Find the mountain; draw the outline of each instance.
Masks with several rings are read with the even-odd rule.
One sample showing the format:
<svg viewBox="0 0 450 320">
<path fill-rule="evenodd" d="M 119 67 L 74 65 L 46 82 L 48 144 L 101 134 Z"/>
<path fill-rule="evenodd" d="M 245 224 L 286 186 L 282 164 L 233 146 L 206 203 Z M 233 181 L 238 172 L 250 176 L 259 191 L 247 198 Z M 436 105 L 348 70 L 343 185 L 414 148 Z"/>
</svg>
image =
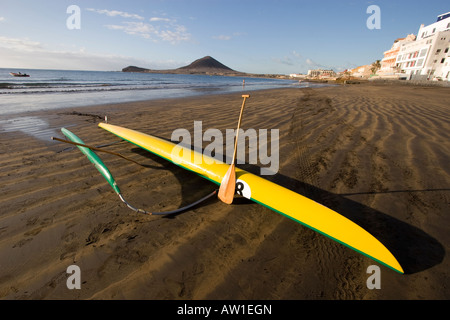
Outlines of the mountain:
<svg viewBox="0 0 450 320">
<path fill-rule="evenodd" d="M 200 59 L 198 59 L 191 63 L 190 65 L 179 68 L 176 70 L 186 70 L 192 72 L 234 72 L 232 73 L 237 72 L 226 66 L 210 56 L 207 56 Z"/>
<path fill-rule="evenodd" d="M 144 72 L 149 69 L 147 69 L 134 66 L 129 66 L 127 67 L 122 69 L 122 72 Z"/>
<path fill-rule="evenodd" d="M 121 70 L 124 72 L 135 72 L 158 73 L 185 74 L 198 74 L 221 75 L 243 75 L 244 73 L 236 71 L 226 66 L 210 56 L 207 56 L 200 59 L 198 59 L 186 66 L 175 69 L 165 70 L 158 70 L 146 69 L 134 66 L 129 66 Z"/>
</svg>

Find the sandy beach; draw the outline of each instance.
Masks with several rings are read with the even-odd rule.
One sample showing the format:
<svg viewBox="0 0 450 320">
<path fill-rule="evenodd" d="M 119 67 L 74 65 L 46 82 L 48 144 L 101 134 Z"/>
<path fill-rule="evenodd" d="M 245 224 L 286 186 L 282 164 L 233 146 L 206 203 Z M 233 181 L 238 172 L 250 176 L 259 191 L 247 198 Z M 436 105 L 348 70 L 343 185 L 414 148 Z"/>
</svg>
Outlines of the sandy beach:
<svg viewBox="0 0 450 320">
<path fill-rule="evenodd" d="M 66 127 L 92 146 L 117 142 L 118 138 L 96 126 L 107 114 L 108 122 L 169 139 L 176 128 L 185 128 L 193 132 L 194 121 L 203 121 L 203 128 L 232 129 L 236 126 L 242 99 L 239 93 L 85 107 L 0 116 L 0 299 L 271 299 L 275 300 L 324 299 L 449 299 L 450 191 L 450 88 L 391 85 L 358 84 L 317 88 L 263 90 L 252 92 L 245 109 L 242 128 L 280 129 L 280 166 L 277 174 L 266 178 L 317 201 L 352 220 L 373 234 L 396 256 L 407 274 L 401 275 L 381 265 L 381 289 L 367 289 L 367 268 L 376 262 L 283 216 L 255 203 L 239 199 L 231 206 L 214 199 L 175 217 L 144 216 L 127 209 L 93 166 L 78 150 L 62 143 L 49 140 L 51 136 L 63 137 L 58 129 Z M 125 142 L 105 147 L 140 162 L 140 166 L 109 154 L 99 154 L 111 171 L 129 202 L 146 209 L 157 211 L 170 210 L 192 202 L 214 190 L 216 185 Z M 78 265 L 81 271 L 81 290 L 69 290 L 66 285 L 69 265 Z M 239 165 L 249 171 L 258 172 L 256 164 Z"/>
</svg>

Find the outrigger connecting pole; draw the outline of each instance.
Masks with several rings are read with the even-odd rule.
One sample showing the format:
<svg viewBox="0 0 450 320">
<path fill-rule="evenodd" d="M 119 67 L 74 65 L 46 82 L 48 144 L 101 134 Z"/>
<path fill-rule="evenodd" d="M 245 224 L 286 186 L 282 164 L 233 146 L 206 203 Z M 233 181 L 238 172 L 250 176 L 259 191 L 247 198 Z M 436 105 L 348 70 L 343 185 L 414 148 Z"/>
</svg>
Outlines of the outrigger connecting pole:
<svg viewBox="0 0 450 320">
<path fill-rule="evenodd" d="M 151 212 L 134 207 L 125 200 L 118 186 L 109 170 L 100 158 L 95 154 L 93 150 L 111 154 L 140 165 L 139 163 L 120 154 L 84 144 L 82 140 L 70 131 L 62 127 L 61 131 L 70 140 L 66 140 L 54 137 L 50 139 L 70 144 L 75 145 L 80 149 L 95 166 L 111 186 L 123 203 L 127 205 L 128 208 L 136 212 L 151 215 L 165 215 L 178 214 L 190 209 L 216 195 L 219 190 L 214 190 L 213 192 L 191 204 L 175 210 L 164 212 Z"/>
</svg>

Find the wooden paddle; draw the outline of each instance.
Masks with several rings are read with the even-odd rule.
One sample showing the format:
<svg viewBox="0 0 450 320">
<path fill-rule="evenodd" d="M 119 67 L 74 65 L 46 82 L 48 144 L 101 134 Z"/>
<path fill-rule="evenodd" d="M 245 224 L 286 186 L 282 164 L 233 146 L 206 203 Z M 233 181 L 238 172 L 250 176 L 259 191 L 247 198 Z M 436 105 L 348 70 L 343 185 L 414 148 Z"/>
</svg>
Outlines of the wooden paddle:
<svg viewBox="0 0 450 320">
<path fill-rule="evenodd" d="M 222 181 L 219 189 L 218 198 L 223 202 L 227 204 L 232 204 L 235 192 L 236 182 L 235 165 L 235 161 L 237 150 L 237 146 L 239 134 L 239 131 L 246 99 L 250 97 L 249 95 L 242 95 L 243 101 L 240 113 L 236 134 L 234 150 L 232 161 L 230 166 Z"/>
</svg>

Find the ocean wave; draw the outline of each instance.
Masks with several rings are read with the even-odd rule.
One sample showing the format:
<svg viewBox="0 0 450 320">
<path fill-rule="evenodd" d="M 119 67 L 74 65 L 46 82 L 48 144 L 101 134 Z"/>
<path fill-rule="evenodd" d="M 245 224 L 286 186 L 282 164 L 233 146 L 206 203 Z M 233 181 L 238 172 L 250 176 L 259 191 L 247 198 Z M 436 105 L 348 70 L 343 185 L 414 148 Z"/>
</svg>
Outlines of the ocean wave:
<svg viewBox="0 0 450 320">
<path fill-rule="evenodd" d="M 102 91 L 122 91 L 133 90 L 178 89 L 203 91 L 237 88 L 242 87 L 242 84 L 232 83 L 196 83 L 198 84 L 188 83 L 160 82 L 149 84 L 134 84 L 112 83 L 58 83 L 36 82 L 34 83 L 0 83 L 0 94 L 29 94 L 62 93 L 78 93 Z M 261 84 L 263 83 L 250 83 L 245 86 L 248 88 L 255 86 L 265 86 L 265 85 L 273 87 L 274 83 Z"/>
<path fill-rule="evenodd" d="M 293 81 L 259 78 L 245 78 L 245 88 L 243 84 L 243 77 L 224 77 L 204 75 L 141 74 L 114 72 L 97 72 L 53 70 L 42 70 L 26 71 L 31 74 L 31 78 L 12 78 L 9 74 L 10 70 L 0 69 L 0 114 L 23 112 L 30 110 L 34 110 L 60 108 L 62 106 L 69 107 L 133 101 L 180 97 L 217 93 L 244 92 L 255 90 L 285 87 L 292 86 Z"/>
</svg>

